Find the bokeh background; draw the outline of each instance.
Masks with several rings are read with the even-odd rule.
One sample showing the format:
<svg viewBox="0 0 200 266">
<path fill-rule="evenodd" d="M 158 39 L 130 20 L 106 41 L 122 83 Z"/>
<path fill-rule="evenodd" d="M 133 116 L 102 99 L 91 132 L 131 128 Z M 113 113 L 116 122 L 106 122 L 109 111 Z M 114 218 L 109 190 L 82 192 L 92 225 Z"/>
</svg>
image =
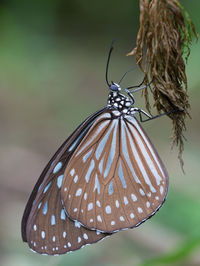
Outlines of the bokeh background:
<svg viewBox="0 0 200 266">
<path fill-rule="evenodd" d="M 0 188 L 0 265 L 4 266 L 43 265 L 61 266 L 68 265 L 106 265 L 200 265 L 200 180 L 199 176 L 200 154 L 200 124 L 199 118 L 200 110 L 199 106 L 200 98 L 200 44 L 194 41 L 187 67 L 192 120 L 188 119 L 184 154 L 185 168 L 185 176 L 181 171 L 177 156 L 177 149 L 170 150 L 171 123 L 167 117 L 154 120 L 143 125 L 157 148 L 168 170 L 170 178 L 170 186 L 167 201 L 158 213 L 151 219 L 135 229 L 121 232 L 97 244 L 86 247 L 73 253 L 57 257 L 44 256 L 32 253 L 26 244 L 21 241 L 20 227 L 21 219 L 27 199 L 33 187 L 43 168 L 55 151 L 71 132 L 88 116 L 105 105 L 107 100 L 108 89 L 105 83 L 105 68 L 108 50 L 112 39 L 117 38 L 110 67 L 110 74 L 113 80 L 118 81 L 124 72 L 135 65 L 135 71 L 131 72 L 123 82 L 123 86 L 138 84 L 142 80 L 142 76 L 135 64 L 134 58 L 125 56 L 134 46 L 138 28 L 139 14 L 138 1 L 128 0 L 124 1 L 104 0 L 99 1 L 79 0 L 70 1 L 54 0 L 43 1 L 37 0 L 22 1 L 14 0 L 5 1 L 1 0 L 0 5 Z M 195 0 L 186 1 L 180 1 L 188 11 L 198 30 L 200 25 L 200 2 Z M 145 109 L 144 101 L 139 92 L 136 96 L 136 105 Z"/>
</svg>

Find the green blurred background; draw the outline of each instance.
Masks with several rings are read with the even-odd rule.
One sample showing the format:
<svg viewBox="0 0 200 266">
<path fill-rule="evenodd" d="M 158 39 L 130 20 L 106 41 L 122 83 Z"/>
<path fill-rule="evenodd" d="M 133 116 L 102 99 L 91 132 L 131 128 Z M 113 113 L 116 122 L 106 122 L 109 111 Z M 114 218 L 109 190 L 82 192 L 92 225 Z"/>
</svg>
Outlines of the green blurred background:
<svg viewBox="0 0 200 266">
<path fill-rule="evenodd" d="M 108 89 L 105 83 L 105 68 L 108 50 L 112 39 L 117 38 L 112 58 L 110 73 L 113 80 L 118 81 L 123 73 L 134 65 L 135 69 L 123 82 L 123 86 L 138 84 L 143 78 L 135 65 L 134 58 L 125 56 L 134 46 L 138 28 L 139 14 L 138 1 L 129 0 L 123 1 L 106 0 L 96 1 L 82 0 L 66 1 L 58 0 L 38 1 L 0 0 L 0 7 L 0 148 L 0 265 L 6 266 L 41 265 L 62 266 L 67 265 L 110 265 L 200 265 L 200 180 L 199 176 L 200 150 L 199 122 L 200 50 L 200 44 L 194 41 L 187 67 L 192 120 L 188 119 L 184 157 L 186 174 L 182 174 L 177 157 L 177 149 L 171 151 L 170 147 L 171 125 L 169 119 L 165 117 L 147 123 L 143 125 L 157 148 L 168 170 L 170 178 L 170 186 L 167 201 L 158 213 L 150 220 L 135 229 L 121 232 L 97 244 L 91 245 L 73 253 L 57 257 L 44 256 L 32 253 L 26 244 L 22 242 L 20 232 L 21 219 L 26 202 L 33 187 L 44 166 L 59 146 L 78 124 L 93 112 L 105 106 L 107 99 Z M 200 25 L 200 1 L 192 0 L 180 1 L 188 11 L 198 30 Z M 139 92 L 136 96 L 136 106 L 144 108 L 144 101 Z"/>
</svg>

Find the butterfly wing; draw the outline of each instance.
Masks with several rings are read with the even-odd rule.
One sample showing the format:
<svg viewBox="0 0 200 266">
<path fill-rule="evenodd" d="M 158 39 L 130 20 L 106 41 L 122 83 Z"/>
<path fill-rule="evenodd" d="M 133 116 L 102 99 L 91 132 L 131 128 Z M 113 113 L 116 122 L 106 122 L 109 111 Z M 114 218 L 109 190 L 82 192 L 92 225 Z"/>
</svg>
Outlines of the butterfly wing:
<svg viewBox="0 0 200 266">
<path fill-rule="evenodd" d="M 129 115 L 116 117 L 112 108 L 106 113 L 101 114 L 89 130 L 72 156 L 65 170 L 61 194 L 67 213 L 71 219 L 76 220 L 88 228 L 93 229 L 97 229 L 103 232 L 114 232 L 121 229 L 130 228 L 137 226 L 152 216 L 162 205 L 166 197 L 168 186 L 168 176 L 164 166 L 160 158 L 148 137 L 138 122 L 134 117 Z"/>
<path fill-rule="evenodd" d="M 63 144 L 52 158 L 45 168 L 37 182 L 29 199 L 25 209 L 21 224 L 23 241 L 28 242 L 31 249 L 39 253 L 48 254 L 52 255 L 65 253 L 69 251 L 75 250 L 83 246 L 83 245 L 96 242 L 105 237 L 107 235 L 88 230 L 82 227 L 79 223 L 72 221 L 67 217 L 61 201 L 60 192 L 64 171 L 68 162 L 74 151 L 95 120 L 106 109 L 102 109 L 101 111 L 97 112 L 85 120 Z"/>
<path fill-rule="evenodd" d="M 60 191 L 61 180 L 60 175 L 49 182 L 45 188 L 36 199 L 32 211 L 32 215 L 28 217 L 26 232 L 27 230 L 27 241 L 31 249 L 37 252 L 37 253 L 53 255 L 58 254 L 62 254 L 71 251 L 76 250 L 87 244 L 90 244 L 98 241 L 105 237 L 106 235 L 98 232 L 89 230 L 81 226 L 80 223 L 70 220 L 66 215 L 65 210 L 61 202 Z"/>
</svg>

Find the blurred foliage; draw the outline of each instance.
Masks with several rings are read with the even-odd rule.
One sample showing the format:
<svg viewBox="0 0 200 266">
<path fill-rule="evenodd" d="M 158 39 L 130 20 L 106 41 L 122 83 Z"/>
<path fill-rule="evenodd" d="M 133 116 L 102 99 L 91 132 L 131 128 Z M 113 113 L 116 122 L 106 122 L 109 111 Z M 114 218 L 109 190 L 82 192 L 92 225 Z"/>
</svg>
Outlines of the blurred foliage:
<svg viewBox="0 0 200 266">
<path fill-rule="evenodd" d="M 134 64 L 134 60 L 125 56 L 132 46 L 138 29 L 139 5 L 137 1 L 117 2 L 113 0 L 109 1 L 63 1 L 59 0 L 37 1 L 0 1 L 0 119 L 1 123 L 0 138 L 0 197 L 1 201 L 0 210 L 0 264 L 5 266 L 42 265 L 95 265 L 99 266 L 124 265 L 200 265 L 199 247 L 200 232 L 199 165 L 200 151 L 199 118 L 199 93 L 200 79 L 199 75 L 200 49 L 200 43 L 193 44 L 187 68 L 188 78 L 188 86 L 192 108 L 191 112 L 193 119 L 187 121 L 187 129 L 186 136 L 188 140 L 185 146 L 184 158 L 186 175 L 182 175 L 174 151 L 170 152 L 170 123 L 166 117 L 143 125 L 157 148 L 167 167 L 170 178 L 170 189 L 166 202 L 159 212 L 151 219 L 135 229 L 122 232 L 97 244 L 86 247 L 76 252 L 58 257 L 46 257 L 32 253 L 22 241 L 20 234 L 20 222 L 27 198 L 44 166 L 60 144 L 85 117 L 105 105 L 108 91 L 105 82 L 105 67 L 108 49 L 113 36 L 118 38 L 111 62 L 111 78 L 118 81 L 124 72 Z M 181 1 L 198 29 L 200 25 L 199 18 L 200 3 L 194 0 L 188 1 Z M 129 74 L 123 82 L 123 86 L 137 84 L 143 79 L 136 66 L 134 79 Z M 144 108 L 144 101 L 137 93 L 136 98 L 136 106 Z"/>
<path fill-rule="evenodd" d="M 179 250 L 178 250 L 166 255 L 159 258 L 159 257 L 148 261 L 140 265 L 143 266 L 169 265 L 175 265 L 176 262 L 180 263 L 180 264 L 187 259 L 196 248 L 200 246 L 200 239 L 194 239 L 191 241 L 186 243 L 184 246 L 179 248 Z"/>
</svg>

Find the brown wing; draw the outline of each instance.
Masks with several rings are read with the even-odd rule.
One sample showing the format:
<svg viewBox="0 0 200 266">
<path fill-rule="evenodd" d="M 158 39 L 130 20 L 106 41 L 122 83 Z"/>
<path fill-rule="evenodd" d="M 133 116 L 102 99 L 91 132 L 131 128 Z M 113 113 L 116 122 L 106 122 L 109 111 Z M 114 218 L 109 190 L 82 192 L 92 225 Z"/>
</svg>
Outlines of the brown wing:
<svg viewBox="0 0 200 266">
<path fill-rule="evenodd" d="M 71 156 L 83 137 L 89 129 L 95 120 L 105 109 L 102 109 L 91 116 L 84 121 L 64 143 L 59 149 L 44 169 L 33 190 L 26 206 L 22 220 L 22 235 L 23 241 L 28 242 L 31 249 L 39 253 L 48 254 L 52 255 L 65 253 L 72 250 L 76 250 L 86 244 L 92 243 L 96 242 L 105 237 L 105 234 L 101 234 L 98 232 L 90 231 L 80 226 L 80 224 L 70 220 L 67 216 L 61 201 L 60 191 L 62 183 L 63 174 Z"/>
<path fill-rule="evenodd" d="M 38 253 L 51 255 L 60 254 L 66 253 L 70 251 L 76 250 L 87 244 L 90 244 L 98 241 L 104 238 L 107 235 L 96 231 L 92 231 L 85 228 L 80 225 L 80 223 L 72 221 L 66 215 L 65 210 L 61 202 L 60 192 L 60 188 L 62 183 L 62 179 L 63 175 L 59 175 L 58 177 L 53 179 L 44 189 L 36 199 L 33 206 L 32 212 L 32 216 L 29 216 L 27 223 L 27 241 L 30 248 Z"/>
<path fill-rule="evenodd" d="M 99 116 L 85 136 L 71 158 L 64 174 L 63 184 L 61 194 L 66 210 L 70 218 L 78 221 L 89 229 L 96 229 L 105 232 L 114 232 L 122 229 L 134 227 L 138 225 L 150 217 L 160 208 L 164 201 L 166 196 L 168 185 L 168 175 L 156 151 L 151 142 L 135 118 L 131 116 L 124 116 L 116 117 L 112 110 Z"/>
</svg>

